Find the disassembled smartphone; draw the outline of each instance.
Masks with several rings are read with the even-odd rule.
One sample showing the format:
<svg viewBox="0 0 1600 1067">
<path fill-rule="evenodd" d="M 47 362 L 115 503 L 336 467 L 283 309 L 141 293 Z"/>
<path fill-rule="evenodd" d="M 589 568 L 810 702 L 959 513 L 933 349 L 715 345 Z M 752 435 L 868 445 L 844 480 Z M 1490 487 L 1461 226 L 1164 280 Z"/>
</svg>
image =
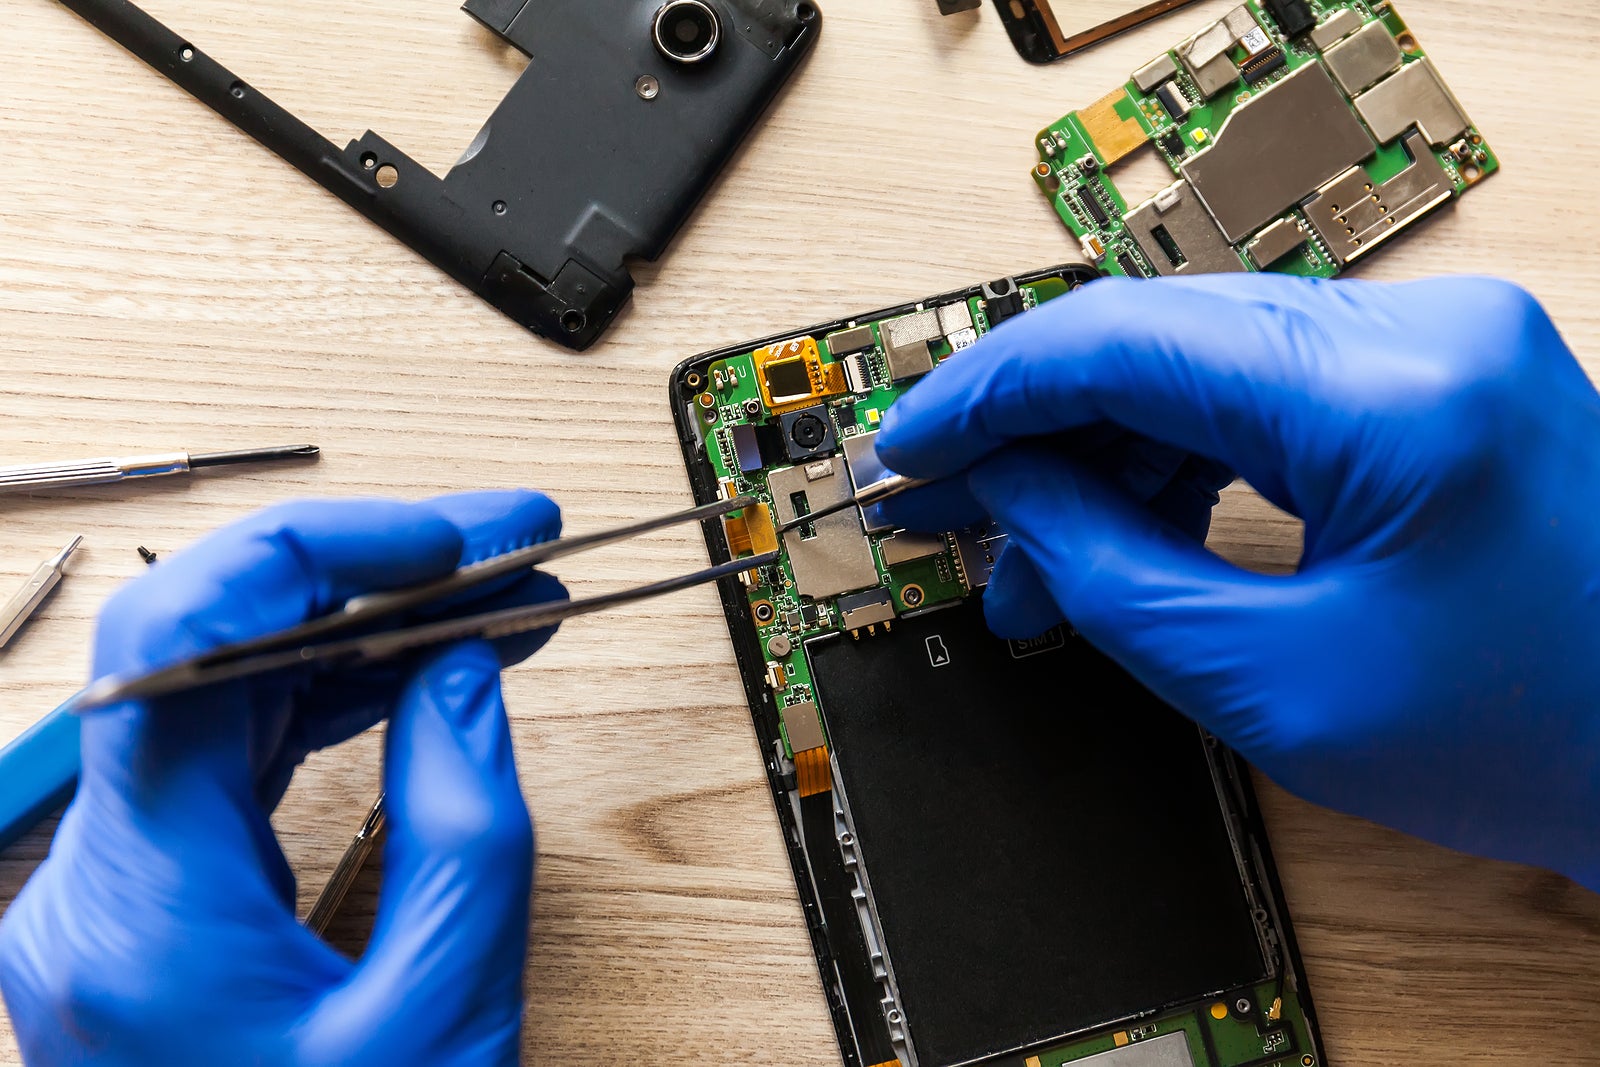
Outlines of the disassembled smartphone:
<svg viewBox="0 0 1600 1067">
<path fill-rule="evenodd" d="M 1001 641 L 987 631 L 980 598 L 1007 536 L 993 525 L 932 535 L 894 528 L 877 506 L 820 518 L 779 537 L 775 525 L 816 511 L 885 476 L 872 444 L 884 411 L 923 374 L 997 325 L 1096 277 L 1084 264 L 1054 268 L 697 356 L 672 372 L 671 401 L 697 502 L 740 493 L 761 499 L 707 534 L 715 562 L 781 549 L 780 562 L 722 583 L 720 593 L 844 1061 L 852 1067 L 1062 1067 L 1312 1067 L 1325 1061 L 1310 997 L 1247 772 L 1223 746 L 1162 703 L 1064 627 L 1030 641 Z"/>
<path fill-rule="evenodd" d="M 1038 133 L 1035 179 L 1090 258 L 1109 273 L 1136 277 L 1258 270 L 1329 278 L 1375 250 L 1499 169 L 1496 157 L 1389 0 L 1251 0 L 1134 72 L 1126 85 Z M 1153 198 L 1130 209 L 1107 170 L 1141 149 L 1158 151 L 1178 180 Z"/>
<path fill-rule="evenodd" d="M 60 0 L 69 8 L 526 328 L 573 349 L 584 349 L 600 336 L 633 291 L 627 258 L 656 259 L 816 39 L 822 19 L 813 0 L 467 0 L 463 10 L 529 57 L 529 65 L 451 170 L 440 179 L 372 131 L 340 149 L 188 41 L 126 0 Z"/>
</svg>

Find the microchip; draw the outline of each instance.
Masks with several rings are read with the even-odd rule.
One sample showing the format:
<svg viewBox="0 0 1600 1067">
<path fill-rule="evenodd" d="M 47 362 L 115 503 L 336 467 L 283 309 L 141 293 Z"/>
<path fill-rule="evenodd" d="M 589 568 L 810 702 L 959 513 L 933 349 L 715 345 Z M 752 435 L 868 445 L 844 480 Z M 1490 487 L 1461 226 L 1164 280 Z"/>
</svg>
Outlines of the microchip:
<svg viewBox="0 0 1600 1067">
<path fill-rule="evenodd" d="M 1109 218 L 1108 214 L 1100 204 L 1092 191 L 1086 188 L 1079 195 L 1079 202 L 1085 214 L 1095 223 L 1101 226 L 1107 225 Z"/>
<path fill-rule="evenodd" d="M 827 335 L 826 340 L 829 351 L 836 357 L 858 352 L 870 350 L 876 347 L 877 341 L 870 325 L 861 325 Z"/>
<path fill-rule="evenodd" d="M 1130 254 L 1122 251 L 1116 258 L 1116 262 L 1126 276 L 1133 278 L 1143 278 L 1147 276 L 1143 270 Z"/>
<path fill-rule="evenodd" d="M 764 369 L 765 382 L 773 403 L 780 404 L 800 399 L 809 399 L 813 393 L 808 368 L 803 358 L 768 363 Z"/>
<path fill-rule="evenodd" d="M 782 426 L 776 420 L 756 425 L 755 432 L 763 467 L 783 466 L 789 463 L 787 437 Z"/>
<path fill-rule="evenodd" d="M 1173 157 L 1180 159 L 1185 155 L 1186 147 L 1181 133 L 1175 129 L 1161 136 L 1160 145 Z"/>
<path fill-rule="evenodd" d="M 885 566 L 894 566 L 935 556 L 944 551 L 947 546 L 944 536 L 938 535 L 902 530 L 880 542 L 880 555 Z"/>
<path fill-rule="evenodd" d="M 1287 38 L 1295 38 L 1315 27 L 1318 19 L 1306 0 L 1263 0 L 1263 5 L 1268 13 L 1276 20 Z"/>
<path fill-rule="evenodd" d="M 760 470 L 763 464 L 756 428 L 747 424 L 738 424 L 731 427 L 729 432 L 731 443 L 740 472 L 747 473 Z"/>
<path fill-rule="evenodd" d="M 1274 46 L 1258 56 L 1244 63 L 1241 69 L 1245 82 L 1254 85 L 1287 67 L 1287 58 L 1282 48 Z"/>
<path fill-rule="evenodd" d="M 1189 115 L 1191 108 L 1183 93 L 1177 87 L 1175 82 L 1168 82 L 1158 88 L 1155 95 L 1174 122 L 1181 122 Z"/>
<path fill-rule="evenodd" d="M 781 714 L 784 727 L 792 751 L 797 753 L 820 747 L 826 743 L 820 722 L 816 703 L 809 701 L 803 701 L 783 708 Z"/>
<path fill-rule="evenodd" d="M 1162 83 L 1177 76 L 1178 68 L 1170 53 L 1164 53 L 1134 73 L 1132 78 L 1141 92 L 1148 93 Z"/>
<path fill-rule="evenodd" d="M 879 327 L 891 380 L 898 381 L 932 371 L 933 361 L 929 344 L 945 336 L 937 309 L 928 309 L 911 315 L 883 321 Z"/>
<path fill-rule="evenodd" d="M 843 367 L 837 363 L 824 363 L 816 339 L 806 335 L 756 350 L 751 356 L 765 406 L 771 414 L 780 414 L 847 391 Z"/>
</svg>

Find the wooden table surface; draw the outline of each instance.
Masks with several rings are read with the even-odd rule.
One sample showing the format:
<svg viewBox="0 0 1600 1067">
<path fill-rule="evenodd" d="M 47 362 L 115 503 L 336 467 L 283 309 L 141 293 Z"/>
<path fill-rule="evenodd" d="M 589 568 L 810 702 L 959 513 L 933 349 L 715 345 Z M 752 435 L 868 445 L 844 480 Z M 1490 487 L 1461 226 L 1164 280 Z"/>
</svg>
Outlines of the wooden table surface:
<svg viewBox="0 0 1600 1067">
<path fill-rule="evenodd" d="M 1133 67 L 1228 6 L 1209 2 L 1062 65 L 1030 68 L 1012 53 L 992 9 L 942 19 L 931 0 L 824 0 L 826 27 L 814 57 L 660 263 L 640 267 L 634 304 L 589 354 L 570 354 L 523 331 L 50 0 L 4 0 L 0 44 L 0 459 L 16 463 L 128 452 L 317 441 L 327 453 L 320 465 L 10 500 L 0 506 L 0 586 L 16 581 L 78 531 L 88 539 L 60 593 L 0 661 L 0 742 L 8 740 L 81 684 L 96 606 L 141 566 L 136 545 L 168 552 L 259 506 L 298 495 L 386 494 L 413 499 L 467 487 L 528 485 L 551 491 L 577 531 L 679 506 L 688 492 L 664 397 L 669 368 L 694 352 L 1060 260 L 1069 239 L 1028 178 L 1032 132 L 1121 82 Z M 708 589 L 571 625 L 505 684 L 540 852 L 526 1032 L 528 1059 L 547 1064 L 837 1064 L 838 1058 L 721 615 Z M 1600 1062 L 1600 899 L 1551 875 L 1462 857 L 1300 802 L 1262 782 L 1268 818 L 1333 1061 L 1342 1065 Z M 1540 294 L 1592 371 L 1600 365 L 1600 301 L 1596 301 L 1592 44 L 1600 40 L 1600 8 L 1542 0 L 1507 6 L 1409 0 L 1401 8 L 1505 163 L 1505 172 L 1359 272 L 1383 280 L 1465 270 L 1505 273 Z M 520 59 L 447 1 L 150 1 L 152 12 L 340 144 L 371 127 L 439 173 L 449 166 L 520 71 Z M 370 737 L 309 761 L 275 820 L 309 903 L 378 787 L 377 742 Z M 679 531 L 558 568 L 583 594 L 704 563 L 695 535 Z M 1299 531 L 1249 492 L 1226 499 L 1214 541 L 1228 556 L 1267 568 L 1293 565 Z M 52 823 L 0 860 L 0 907 L 10 901 L 45 850 Z M 358 946 L 376 879 L 365 879 L 337 936 Z M 8 1023 L 0 1016 L 0 1064 L 20 1063 Z"/>
</svg>

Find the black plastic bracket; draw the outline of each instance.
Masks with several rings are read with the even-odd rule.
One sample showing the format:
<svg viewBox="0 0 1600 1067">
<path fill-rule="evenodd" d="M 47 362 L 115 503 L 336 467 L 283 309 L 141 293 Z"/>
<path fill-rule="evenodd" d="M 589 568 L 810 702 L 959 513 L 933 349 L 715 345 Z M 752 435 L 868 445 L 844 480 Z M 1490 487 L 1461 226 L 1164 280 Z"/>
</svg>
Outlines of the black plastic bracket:
<svg viewBox="0 0 1600 1067">
<path fill-rule="evenodd" d="M 705 62 L 674 62 L 653 44 L 652 24 L 662 0 L 468 0 L 465 11 L 530 57 L 530 63 L 453 168 L 441 179 L 371 130 L 341 149 L 128 0 L 60 0 L 70 9 L 526 328 L 579 351 L 597 340 L 627 300 L 634 285 L 626 259 L 655 260 L 815 40 L 822 19 L 812 0 L 707 0 L 728 30 Z"/>
</svg>

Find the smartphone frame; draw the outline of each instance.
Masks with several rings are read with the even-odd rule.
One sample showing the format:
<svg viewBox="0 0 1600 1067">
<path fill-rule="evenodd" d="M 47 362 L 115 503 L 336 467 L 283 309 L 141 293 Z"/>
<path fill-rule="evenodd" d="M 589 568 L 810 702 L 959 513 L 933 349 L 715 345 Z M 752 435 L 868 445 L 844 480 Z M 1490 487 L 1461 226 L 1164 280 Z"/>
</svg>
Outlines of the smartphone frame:
<svg viewBox="0 0 1600 1067">
<path fill-rule="evenodd" d="M 862 1055 L 876 1043 L 852 1026 L 849 1008 L 830 976 L 867 961 L 844 959 L 828 933 L 825 902 L 820 897 L 801 840 L 802 830 L 787 799 L 794 785 L 786 782 L 777 753 L 782 751 L 778 709 L 766 680 L 766 659 L 754 627 L 749 625 L 748 600 L 736 577 L 719 581 L 717 587 L 801 904 L 844 1063 L 849 1067 L 880 1067 L 882 1051 Z M 1267 912 L 1256 921 L 1276 934 L 1279 974 L 1294 979 L 1318 1064 L 1328 1063 L 1314 1004 L 1248 768 L 1220 742 L 1211 747 L 1212 768 L 1248 894 Z M 892 307 L 724 347 L 686 359 L 673 368 L 667 393 L 696 505 L 720 499 L 721 485 L 703 450 L 704 437 L 694 399 L 699 390 L 689 388 L 684 379 L 692 371 L 704 372 L 712 363 L 805 334 L 817 337 L 851 326 L 984 295 L 980 284 Z M 1099 276 L 1083 264 L 1065 264 L 1012 276 L 1017 286 L 1057 277 L 1081 284 Z M 702 524 L 710 560 L 715 564 L 732 559 L 718 524 Z M 996 1067 L 1011 1067 L 1012 1056 L 982 1061 Z M 1150 1005 L 1152 1012 L 1169 1006 Z"/>
</svg>

